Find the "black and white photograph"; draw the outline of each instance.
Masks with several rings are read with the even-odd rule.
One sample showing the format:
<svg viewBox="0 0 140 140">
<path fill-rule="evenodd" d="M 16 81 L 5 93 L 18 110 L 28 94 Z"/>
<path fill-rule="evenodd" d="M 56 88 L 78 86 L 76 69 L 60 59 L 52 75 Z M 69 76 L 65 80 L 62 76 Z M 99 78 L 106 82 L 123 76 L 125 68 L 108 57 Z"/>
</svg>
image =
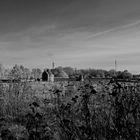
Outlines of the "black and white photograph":
<svg viewBox="0 0 140 140">
<path fill-rule="evenodd" d="M 0 0 L 0 140 L 140 140 L 140 0 Z"/>
</svg>

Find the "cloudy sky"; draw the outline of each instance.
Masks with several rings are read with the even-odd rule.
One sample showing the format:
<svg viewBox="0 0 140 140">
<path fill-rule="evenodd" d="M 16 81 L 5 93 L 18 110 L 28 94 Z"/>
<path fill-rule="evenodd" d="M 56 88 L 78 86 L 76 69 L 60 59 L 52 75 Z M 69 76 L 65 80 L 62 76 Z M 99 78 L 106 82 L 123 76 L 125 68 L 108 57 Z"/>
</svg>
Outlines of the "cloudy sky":
<svg viewBox="0 0 140 140">
<path fill-rule="evenodd" d="M 131 72 L 136 73 L 140 73 L 140 0 L 0 0 L 0 62 L 4 64 L 5 66 L 10 67 L 15 64 L 22 64 L 28 67 L 39 67 L 41 68 L 50 67 L 53 60 L 56 65 L 69 66 L 80 68 L 100 68 L 109 70 L 114 68 L 114 61 L 117 60 L 118 64 L 118 70 L 128 69 Z"/>
</svg>

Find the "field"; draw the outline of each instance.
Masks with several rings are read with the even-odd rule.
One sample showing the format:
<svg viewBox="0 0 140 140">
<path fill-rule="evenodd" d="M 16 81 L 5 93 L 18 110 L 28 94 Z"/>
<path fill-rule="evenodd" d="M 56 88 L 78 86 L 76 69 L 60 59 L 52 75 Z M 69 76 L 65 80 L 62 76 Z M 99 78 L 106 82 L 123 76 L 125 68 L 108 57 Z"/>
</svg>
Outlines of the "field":
<svg viewBox="0 0 140 140">
<path fill-rule="evenodd" d="M 43 82 L 30 82 L 8 83 L 0 83 L 0 132 L 2 140 L 130 140 L 136 140 L 140 139 L 140 84 L 138 83 L 128 82 L 130 83 L 105 80 L 99 80 L 93 81 L 87 80 L 83 82 L 76 81 L 54 82 L 56 83 Z"/>
</svg>

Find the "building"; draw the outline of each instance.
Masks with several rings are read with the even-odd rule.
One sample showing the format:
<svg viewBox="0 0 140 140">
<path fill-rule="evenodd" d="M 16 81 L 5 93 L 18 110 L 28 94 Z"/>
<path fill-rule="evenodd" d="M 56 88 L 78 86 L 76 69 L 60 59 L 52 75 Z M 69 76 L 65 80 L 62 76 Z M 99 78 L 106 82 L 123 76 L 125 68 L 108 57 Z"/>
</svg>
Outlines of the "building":
<svg viewBox="0 0 140 140">
<path fill-rule="evenodd" d="M 50 82 L 54 82 L 54 74 L 50 71 L 52 70 L 46 69 L 48 70 L 44 70 L 44 72 L 42 74 L 42 81 Z"/>
</svg>

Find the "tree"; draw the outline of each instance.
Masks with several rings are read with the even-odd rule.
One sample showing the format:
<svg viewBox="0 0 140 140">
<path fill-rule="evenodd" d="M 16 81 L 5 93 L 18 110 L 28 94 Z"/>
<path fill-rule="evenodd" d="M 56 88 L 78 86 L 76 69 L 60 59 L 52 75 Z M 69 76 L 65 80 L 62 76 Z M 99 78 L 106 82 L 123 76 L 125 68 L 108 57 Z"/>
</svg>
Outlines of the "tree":
<svg viewBox="0 0 140 140">
<path fill-rule="evenodd" d="M 53 68 L 52 73 L 53 73 L 55 77 L 59 77 L 68 78 L 69 77 L 67 73 L 64 71 L 62 67 L 58 67 L 54 69 Z"/>
<path fill-rule="evenodd" d="M 129 79 L 133 78 L 133 75 L 129 72 L 127 71 L 129 70 L 123 70 L 125 71 L 121 74 L 123 74 L 123 78 Z"/>
<path fill-rule="evenodd" d="M 66 71 L 66 74 L 70 76 L 74 74 L 75 72 L 75 70 L 73 68 L 69 67 L 64 67 L 63 69 L 65 73 Z"/>
<path fill-rule="evenodd" d="M 4 68 L 3 64 L 0 64 L 0 77 L 1 79 L 4 78 Z"/>
<path fill-rule="evenodd" d="M 23 74 L 24 79 L 30 79 L 31 75 L 31 73 L 30 69 L 26 68 L 24 68 L 24 74 L 23 72 L 24 76 Z"/>
<path fill-rule="evenodd" d="M 33 68 L 31 73 L 33 78 L 36 79 L 36 80 L 41 78 L 42 76 L 42 71 L 38 68 Z"/>
<path fill-rule="evenodd" d="M 117 74 L 117 78 L 122 79 L 129 79 L 133 78 L 133 75 L 129 72 L 127 71 L 129 70 L 125 70 L 122 72 L 118 72 Z"/>
<path fill-rule="evenodd" d="M 111 77 L 117 76 L 116 75 L 116 71 L 113 69 L 109 71 L 110 78 Z"/>
<path fill-rule="evenodd" d="M 22 78 L 22 70 L 19 68 L 21 67 L 16 64 L 12 69 L 10 72 L 9 77 L 11 79 L 18 80 Z"/>
</svg>

